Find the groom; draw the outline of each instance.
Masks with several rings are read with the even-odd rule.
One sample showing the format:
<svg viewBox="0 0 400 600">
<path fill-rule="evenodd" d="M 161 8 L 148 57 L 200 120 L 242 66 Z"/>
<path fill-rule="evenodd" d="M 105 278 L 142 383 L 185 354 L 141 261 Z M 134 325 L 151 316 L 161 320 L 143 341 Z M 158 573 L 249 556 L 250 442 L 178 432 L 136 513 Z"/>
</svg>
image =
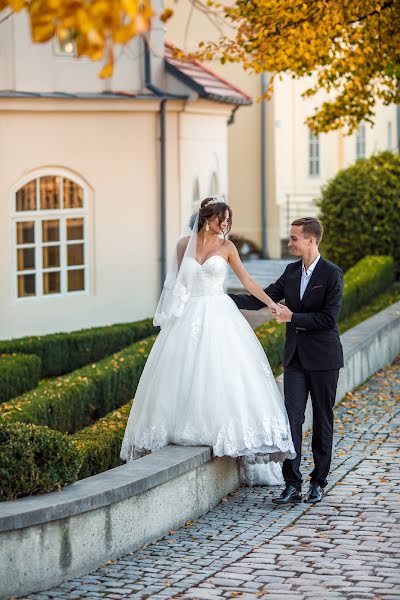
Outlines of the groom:
<svg viewBox="0 0 400 600">
<path fill-rule="evenodd" d="M 286 337 L 284 353 L 284 396 L 294 445 L 297 455 L 295 459 L 283 461 L 283 474 L 286 486 L 281 495 L 271 500 L 276 504 L 296 503 L 302 500 L 301 490 L 302 476 L 300 472 L 302 434 L 307 398 L 310 393 L 313 410 L 312 448 L 314 463 L 309 490 L 303 501 L 311 504 L 321 501 L 323 494 L 323 489 L 326 485 L 331 461 L 333 433 L 333 414 L 339 371 L 343 364 L 343 353 L 338 330 L 338 320 L 341 307 L 343 287 L 343 271 L 320 256 L 318 247 L 324 230 L 318 219 L 306 217 L 292 221 L 288 246 L 292 254 L 302 259 L 288 265 L 280 278 L 264 290 L 277 303 L 284 298 L 286 306 L 279 304 L 279 314 L 273 311 L 274 318 L 280 323 L 286 322 Z M 257 310 L 264 307 L 263 303 L 254 297 L 247 295 L 229 295 L 240 309 Z"/>
</svg>

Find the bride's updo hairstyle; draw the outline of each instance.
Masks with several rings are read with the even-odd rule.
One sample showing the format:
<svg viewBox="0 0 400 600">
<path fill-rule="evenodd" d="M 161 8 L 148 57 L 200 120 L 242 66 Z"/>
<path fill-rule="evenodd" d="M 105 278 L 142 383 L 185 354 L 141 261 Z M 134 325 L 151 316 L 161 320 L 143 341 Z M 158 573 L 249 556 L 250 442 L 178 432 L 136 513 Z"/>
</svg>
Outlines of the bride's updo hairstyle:
<svg viewBox="0 0 400 600">
<path fill-rule="evenodd" d="M 199 216 L 198 231 L 200 231 L 207 221 L 211 220 L 218 216 L 219 224 L 223 223 L 225 219 L 225 214 L 227 210 L 229 214 L 227 228 L 223 234 L 225 238 L 228 233 L 230 232 L 232 223 L 232 211 L 229 205 L 224 202 L 215 202 L 215 197 L 208 197 L 202 201 L 199 212 Z M 190 227 L 193 228 L 197 213 L 194 213 L 190 220 Z"/>
</svg>

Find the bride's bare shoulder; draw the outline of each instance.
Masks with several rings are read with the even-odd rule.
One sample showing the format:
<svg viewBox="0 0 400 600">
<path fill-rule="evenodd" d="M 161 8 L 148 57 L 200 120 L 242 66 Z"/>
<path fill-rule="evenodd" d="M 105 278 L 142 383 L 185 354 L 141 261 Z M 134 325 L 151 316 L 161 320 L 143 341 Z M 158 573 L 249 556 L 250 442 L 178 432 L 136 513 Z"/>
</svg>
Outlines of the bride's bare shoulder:
<svg viewBox="0 0 400 600">
<path fill-rule="evenodd" d="M 237 249 L 235 245 L 232 241 L 229 240 L 225 240 L 225 242 L 226 248 L 229 254 L 237 255 Z"/>
</svg>

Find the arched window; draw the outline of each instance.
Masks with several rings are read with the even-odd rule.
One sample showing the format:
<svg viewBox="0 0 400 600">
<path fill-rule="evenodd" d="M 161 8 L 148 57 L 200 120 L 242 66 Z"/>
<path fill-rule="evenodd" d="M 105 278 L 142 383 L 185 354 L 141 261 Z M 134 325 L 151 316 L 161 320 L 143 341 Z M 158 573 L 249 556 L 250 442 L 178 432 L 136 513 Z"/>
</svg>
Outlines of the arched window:
<svg viewBox="0 0 400 600">
<path fill-rule="evenodd" d="M 192 204 L 192 209 L 194 212 L 198 210 L 200 206 L 200 189 L 198 176 L 194 181 L 193 187 Z"/>
<path fill-rule="evenodd" d="M 14 214 L 16 298 L 39 298 L 57 295 L 67 295 L 88 292 L 88 233 L 86 188 L 84 184 L 67 174 L 46 171 L 46 172 L 17 186 L 14 193 Z"/>
<path fill-rule="evenodd" d="M 209 190 L 209 196 L 213 196 L 218 194 L 219 193 L 219 189 L 218 178 L 217 173 L 214 171 L 211 176 Z"/>
</svg>

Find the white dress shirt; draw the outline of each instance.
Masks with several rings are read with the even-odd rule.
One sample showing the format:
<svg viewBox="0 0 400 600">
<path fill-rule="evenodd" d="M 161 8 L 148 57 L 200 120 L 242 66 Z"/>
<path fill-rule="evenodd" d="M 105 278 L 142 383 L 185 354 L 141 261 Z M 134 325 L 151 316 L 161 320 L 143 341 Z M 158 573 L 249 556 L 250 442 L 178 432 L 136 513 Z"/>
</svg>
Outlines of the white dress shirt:
<svg viewBox="0 0 400 600">
<path fill-rule="evenodd" d="M 320 259 L 320 255 L 319 253 L 317 257 L 313 262 L 306 271 L 303 261 L 302 266 L 302 273 L 300 289 L 300 300 L 302 300 L 304 294 L 312 274 L 319 259 Z"/>
</svg>

